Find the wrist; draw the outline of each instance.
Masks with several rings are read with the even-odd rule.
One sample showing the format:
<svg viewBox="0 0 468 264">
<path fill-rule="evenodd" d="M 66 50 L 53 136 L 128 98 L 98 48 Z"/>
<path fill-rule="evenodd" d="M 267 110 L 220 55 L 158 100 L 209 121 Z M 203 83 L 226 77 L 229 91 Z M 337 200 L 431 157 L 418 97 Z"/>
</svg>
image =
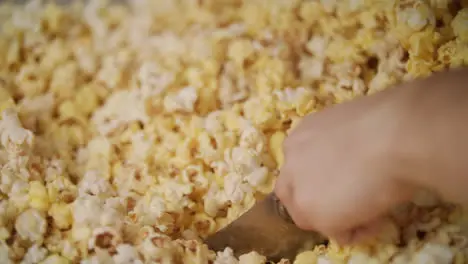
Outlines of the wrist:
<svg viewBox="0 0 468 264">
<path fill-rule="evenodd" d="M 398 86 L 390 88 L 378 94 L 373 95 L 378 103 L 376 109 L 377 114 L 375 115 L 378 140 L 382 141 L 378 148 L 379 158 L 383 160 L 384 170 L 388 172 L 387 176 L 395 178 L 393 180 L 404 182 L 411 184 L 416 181 L 415 177 L 417 170 L 421 168 L 420 164 L 425 158 L 426 151 L 423 148 L 428 145 L 424 143 L 425 138 L 420 136 L 419 128 L 414 124 L 415 120 L 412 114 L 412 110 L 417 103 L 420 87 L 407 84 L 403 84 Z"/>
<path fill-rule="evenodd" d="M 419 176 L 427 158 L 426 155 L 428 154 L 426 138 L 423 134 L 425 130 L 418 120 L 418 117 L 414 115 L 414 108 L 416 108 L 422 92 L 421 86 L 415 83 L 406 83 L 394 88 L 390 96 L 392 112 L 390 117 L 393 125 L 390 130 L 388 136 L 389 150 L 395 177 L 399 180 L 412 184 L 418 184 L 419 180 Z"/>
<path fill-rule="evenodd" d="M 407 182 L 417 187 L 434 191 L 445 199 L 454 202 L 459 202 L 465 191 L 459 186 L 466 186 L 467 181 L 468 165 L 464 160 L 468 150 L 468 141 L 465 137 L 468 132 L 468 127 L 465 120 L 468 115 L 468 91 L 465 86 L 468 81 L 465 69 L 434 74 L 431 77 L 410 82 L 394 88 L 393 91 L 389 91 L 389 99 L 393 105 L 393 126 L 389 134 L 389 150 L 392 154 L 395 175 L 399 180 Z"/>
</svg>

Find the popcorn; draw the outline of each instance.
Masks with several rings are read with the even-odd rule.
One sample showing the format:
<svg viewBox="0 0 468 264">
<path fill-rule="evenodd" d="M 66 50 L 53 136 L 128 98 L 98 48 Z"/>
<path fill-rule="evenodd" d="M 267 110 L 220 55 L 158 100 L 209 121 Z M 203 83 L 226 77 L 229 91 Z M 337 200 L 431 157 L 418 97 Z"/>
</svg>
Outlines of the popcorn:
<svg viewBox="0 0 468 264">
<path fill-rule="evenodd" d="M 78 67 L 76 63 L 70 62 L 60 66 L 54 71 L 50 85 L 50 91 L 54 92 L 56 96 L 60 99 L 67 99 L 73 96 L 76 84 L 76 78 Z"/>
<path fill-rule="evenodd" d="M 29 194 L 30 206 L 41 211 L 45 211 L 48 209 L 49 205 L 49 200 L 47 190 L 46 188 L 41 182 L 37 181 L 31 181 L 29 185 Z"/>
<path fill-rule="evenodd" d="M 33 133 L 23 128 L 21 124 L 17 114 L 14 110 L 10 109 L 6 109 L 6 110 L 2 112 L 2 119 L 0 122 L 0 126 L 1 142 L 4 147 L 8 147 L 13 144 L 16 145 L 28 144 L 26 145 L 31 146 L 33 143 Z"/>
<path fill-rule="evenodd" d="M 121 244 L 116 247 L 117 254 L 113 256 L 113 259 L 116 264 L 143 264 L 142 260 L 141 260 L 137 250 L 130 245 L 126 244 Z"/>
<path fill-rule="evenodd" d="M 455 34 L 460 40 L 465 42 L 468 41 L 468 26 L 466 22 L 468 19 L 468 8 L 463 8 L 465 9 L 460 10 L 452 21 L 451 24 L 453 31 Z"/>
<path fill-rule="evenodd" d="M 15 228 L 21 238 L 33 242 L 39 242 L 43 240 L 45 232 L 46 232 L 47 224 L 45 217 L 41 213 L 41 212 L 36 209 L 28 209 L 21 213 L 16 220 L 15 224 Z"/>
<path fill-rule="evenodd" d="M 48 256 L 46 259 L 38 263 L 41 264 L 69 264 L 70 262 L 70 261 L 63 257 L 59 255 L 55 254 Z"/>
<path fill-rule="evenodd" d="M 297 255 L 296 259 L 294 260 L 294 264 L 303 264 L 316 263 L 317 259 L 315 252 L 311 251 L 305 251 Z"/>
<path fill-rule="evenodd" d="M 239 259 L 239 264 L 249 264 L 253 263 L 264 264 L 266 263 L 266 257 L 262 256 L 255 252 L 250 252 L 252 253 L 245 254 L 240 256 Z"/>
<path fill-rule="evenodd" d="M 237 259 L 230 248 L 213 253 L 199 240 L 226 225 L 251 207 L 259 197 L 272 191 L 278 171 L 284 163 L 283 142 L 287 134 L 307 115 L 334 104 L 381 91 L 395 84 L 447 68 L 468 65 L 468 48 L 466 44 L 466 1 L 461 1 L 459 8 L 448 1 L 412 0 L 395 3 L 391 1 L 283 1 L 259 0 L 219 6 L 208 1 L 142 1 L 123 6 L 99 1 L 67 6 L 30 1 L 25 6 L 0 3 L 0 112 L 0 256 L 0 263 L 160 263 L 217 264 L 266 263 L 265 257 L 251 251 Z M 383 224 L 381 234 L 366 245 L 341 248 L 332 241 L 299 254 L 295 260 L 283 260 L 278 263 L 463 263 L 467 258 L 468 212 L 457 206 L 450 206 L 423 192 L 415 201 L 393 215 Z"/>
<path fill-rule="evenodd" d="M 78 224 L 96 224 L 99 220 L 98 216 L 102 213 L 102 202 L 97 196 L 84 195 L 77 198 L 73 203 L 73 215 L 74 221 Z"/>
<path fill-rule="evenodd" d="M 12 259 L 11 259 L 9 255 L 10 255 L 10 250 L 8 246 L 4 241 L 0 242 L 0 262 L 3 263 L 8 264 L 12 264 L 14 263 Z"/>
<path fill-rule="evenodd" d="M 234 61 L 239 65 L 241 65 L 250 55 L 254 53 L 254 49 L 252 43 L 247 40 L 243 39 L 233 41 L 229 46 L 227 54 L 228 54 L 229 59 L 233 60 Z"/>
<path fill-rule="evenodd" d="M 435 263 L 448 264 L 452 263 L 452 262 L 454 258 L 454 254 L 453 253 L 448 246 L 443 246 L 435 244 L 426 244 L 416 255 L 413 261 L 415 263 Z"/>
<path fill-rule="evenodd" d="M 102 228 L 97 228 L 94 230 L 88 243 L 88 247 L 89 249 L 93 249 L 97 248 L 110 251 L 115 251 L 118 244 L 120 244 L 122 239 L 115 229 L 114 231 L 112 228 L 106 227 L 100 227 Z"/>
<path fill-rule="evenodd" d="M 40 74 L 37 69 L 36 65 L 31 64 L 27 64 L 22 66 L 19 73 L 16 77 L 15 80 L 16 85 L 19 87 L 19 91 L 26 97 L 33 97 L 39 95 L 44 92 L 46 88 L 46 84 L 45 80 L 40 77 Z"/>
<path fill-rule="evenodd" d="M 166 110 L 166 111 L 170 112 L 181 111 L 192 112 L 194 109 L 195 103 L 198 97 L 197 96 L 196 88 L 188 86 L 190 87 L 186 87 L 181 90 L 176 94 L 166 96 L 164 100 L 164 106 Z"/>
<path fill-rule="evenodd" d="M 111 186 L 109 182 L 104 178 L 100 177 L 96 171 L 86 171 L 84 177 L 80 183 L 79 190 L 78 188 L 79 194 L 80 195 L 84 195 L 88 194 L 98 196 L 107 197 L 112 195 L 113 191 Z"/>
<path fill-rule="evenodd" d="M 33 246 L 29 248 L 26 254 L 21 263 L 22 264 L 29 264 L 38 263 L 45 259 L 47 256 L 47 250 L 44 248 L 43 248 L 36 244 L 33 245 Z"/>
<path fill-rule="evenodd" d="M 62 246 L 63 246 L 62 250 L 61 251 L 61 255 L 66 258 L 73 261 L 74 259 L 75 261 L 78 257 L 78 251 L 76 247 L 69 241 L 65 241 Z"/>
<path fill-rule="evenodd" d="M 237 264 L 239 263 L 238 260 L 234 257 L 232 249 L 228 248 L 227 248 L 222 252 L 218 252 L 216 258 L 214 262 L 214 264 Z"/>
<path fill-rule="evenodd" d="M 72 224 L 72 214 L 70 208 L 67 204 L 63 203 L 53 203 L 49 210 L 49 214 L 53 219 L 56 226 L 61 229 L 65 229 L 69 228 Z"/>
<path fill-rule="evenodd" d="M 269 145 L 270 149 L 270 151 L 274 157 L 276 162 L 277 162 L 278 168 L 281 168 L 284 163 L 283 143 L 285 138 L 285 133 L 280 131 L 279 131 L 273 134 L 270 139 Z"/>
<path fill-rule="evenodd" d="M 126 125 L 134 121 L 138 121 L 146 123 L 148 119 L 148 116 L 145 109 L 144 98 L 140 91 L 136 90 L 130 90 L 126 91 L 119 91 L 112 94 L 107 100 L 105 105 L 94 113 L 93 120 L 97 126 L 100 133 L 104 135 L 107 135 L 122 125 Z M 133 107 L 130 109 L 120 107 L 130 102 L 132 102 Z"/>
<path fill-rule="evenodd" d="M 320 80 L 321 76 L 322 77 L 325 70 L 325 62 L 323 58 L 310 58 L 306 57 L 301 59 L 299 66 L 301 73 L 301 78 L 311 81 Z"/>
</svg>

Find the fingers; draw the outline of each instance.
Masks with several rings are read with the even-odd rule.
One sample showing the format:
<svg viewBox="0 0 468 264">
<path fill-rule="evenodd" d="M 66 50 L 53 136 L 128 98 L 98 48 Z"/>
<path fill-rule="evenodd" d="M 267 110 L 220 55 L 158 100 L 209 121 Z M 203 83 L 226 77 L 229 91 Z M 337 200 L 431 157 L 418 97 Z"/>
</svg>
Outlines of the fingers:
<svg viewBox="0 0 468 264">
<path fill-rule="evenodd" d="M 379 217 L 373 220 L 367 222 L 356 227 L 350 228 L 348 220 L 338 222 L 322 218 L 322 220 L 315 214 L 315 220 L 320 221 L 316 227 L 312 221 L 306 216 L 310 216 L 310 212 L 303 212 L 302 204 L 307 204 L 307 201 L 298 201 L 297 194 L 294 193 L 294 188 L 293 186 L 286 177 L 280 177 L 275 187 L 275 194 L 287 208 L 293 220 L 298 227 L 305 230 L 315 230 L 328 237 L 336 241 L 340 245 L 351 245 L 371 242 L 378 237 L 382 229 L 383 218 Z M 305 208 L 310 210 L 310 207 Z"/>
<path fill-rule="evenodd" d="M 278 197 L 281 202 L 287 209 L 290 215 L 296 226 L 302 229 L 307 230 L 313 230 L 313 228 L 310 224 L 310 220 L 305 217 L 309 214 L 306 212 L 302 212 L 301 203 L 297 201 L 295 190 L 293 185 L 288 177 L 283 174 L 278 178 L 274 190 L 275 195 Z"/>
<path fill-rule="evenodd" d="M 347 245 L 366 244 L 373 242 L 377 238 L 378 238 L 382 230 L 383 218 L 379 218 L 368 223 L 340 233 L 338 233 L 335 235 L 331 235 L 330 238 L 334 239 L 339 245 L 343 246 Z"/>
</svg>

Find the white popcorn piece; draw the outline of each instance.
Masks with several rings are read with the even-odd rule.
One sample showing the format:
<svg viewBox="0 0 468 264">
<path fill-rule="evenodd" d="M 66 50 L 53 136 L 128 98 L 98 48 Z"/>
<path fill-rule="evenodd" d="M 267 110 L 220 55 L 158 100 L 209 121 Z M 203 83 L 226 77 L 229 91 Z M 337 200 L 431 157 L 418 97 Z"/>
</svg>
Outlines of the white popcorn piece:
<svg viewBox="0 0 468 264">
<path fill-rule="evenodd" d="M 98 248 L 104 250 L 112 250 L 116 249 L 117 245 L 121 243 L 122 239 L 120 235 L 117 231 L 112 228 L 108 227 L 101 227 L 94 230 L 93 231 L 92 235 L 88 243 L 88 248 L 90 249 L 94 249 Z"/>
<path fill-rule="evenodd" d="M 243 200 L 245 193 L 250 190 L 243 182 L 241 176 L 235 173 L 228 173 L 224 178 L 224 192 L 226 199 L 227 200 L 232 202 L 237 203 Z"/>
<path fill-rule="evenodd" d="M 415 4 L 415 7 L 407 8 L 403 10 L 397 14 L 397 19 L 402 23 L 406 23 L 412 30 L 417 31 L 422 30 L 425 26 L 430 24 L 434 24 L 435 20 L 435 16 L 432 10 L 423 2 L 418 2 L 420 3 Z"/>
<path fill-rule="evenodd" d="M 26 113 L 29 115 L 37 116 L 41 114 L 47 113 L 51 113 L 52 110 L 55 103 L 55 99 L 53 94 L 51 93 L 46 93 L 48 94 L 41 95 L 31 98 L 25 98 L 25 99 L 21 101 L 20 108 L 22 113 Z"/>
<path fill-rule="evenodd" d="M 97 197 L 88 195 L 84 195 L 77 198 L 73 203 L 73 217 L 76 224 L 93 225 L 97 224 L 100 218 L 102 211 L 102 204 L 101 200 Z"/>
<path fill-rule="evenodd" d="M 306 47 L 306 49 L 310 52 L 317 57 L 322 58 L 326 57 L 325 56 L 326 47 L 328 42 L 328 41 L 325 37 L 321 36 L 314 36 L 307 42 Z"/>
<path fill-rule="evenodd" d="M 211 112 L 205 117 L 204 122 L 204 127 L 208 132 L 213 133 L 219 132 L 223 131 L 223 125 L 221 119 L 222 112 L 220 111 L 213 111 L 215 112 Z"/>
<path fill-rule="evenodd" d="M 444 245 L 434 244 L 428 243 L 418 252 L 416 254 L 412 262 L 412 263 L 417 264 L 448 264 L 452 263 L 455 255 L 452 249 L 448 246 Z"/>
<path fill-rule="evenodd" d="M 120 231 L 123 225 L 124 207 L 122 201 L 122 199 L 115 197 L 112 198 L 109 198 L 105 200 L 103 207 L 102 206 L 103 209 L 100 216 L 100 220 L 99 224 L 102 226 L 112 227 L 113 228 Z"/>
<path fill-rule="evenodd" d="M 180 111 L 187 112 L 193 112 L 194 110 L 195 102 L 197 101 L 198 97 L 196 88 L 190 86 L 184 88 L 177 93 L 172 95 L 167 95 L 164 99 L 164 106 L 167 112 L 172 112 Z"/>
<path fill-rule="evenodd" d="M 1 142 L 3 146 L 8 147 L 9 144 L 21 145 L 25 143 L 31 147 L 33 143 L 34 136 L 32 132 L 23 128 L 21 124 L 17 114 L 13 109 L 7 109 L 2 112 L 2 120 L 0 120 L 0 132 Z"/>
<path fill-rule="evenodd" d="M 170 238 L 164 235 L 153 233 L 148 235 L 147 236 L 140 245 L 140 251 L 143 255 L 146 260 L 153 260 L 157 259 L 161 261 L 161 263 L 165 264 L 169 264 L 172 260 L 172 256 L 173 252 L 170 250 L 171 242 Z"/>
<path fill-rule="evenodd" d="M 166 31 L 159 35 L 150 37 L 148 41 L 151 48 L 156 50 L 159 54 L 166 54 L 169 56 L 180 57 L 186 54 L 187 48 L 187 44 L 182 39 L 172 32 Z"/>
<path fill-rule="evenodd" d="M 210 187 L 204 197 L 203 196 L 204 202 L 204 209 L 206 213 L 210 216 L 214 217 L 225 204 L 226 202 L 224 198 L 223 194 L 219 188 L 216 184 L 211 184 Z"/>
<path fill-rule="evenodd" d="M 247 175 L 245 176 L 245 180 L 253 187 L 258 187 L 267 181 L 268 177 L 268 169 L 265 167 L 259 167 Z"/>
<path fill-rule="evenodd" d="M 17 9 L 12 15 L 13 24 L 19 28 L 30 30 L 33 32 L 39 32 L 39 27 L 40 15 L 43 8 L 42 5 L 41 0 L 32 0 L 27 3 L 23 9 Z"/>
<path fill-rule="evenodd" d="M 321 256 L 317 258 L 317 262 L 315 263 L 320 264 L 332 264 L 332 261 L 326 257 L 325 256 Z"/>
<path fill-rule="evenodd" d="M 105 6 L 105 2 L 103 1 L 93 1 L 86 4 L 83 14 L 84 19 L 92 30 L 93 34 L 95 34 L 96 38 L 96 40 L 101 40 L 107 35 L 108 29 L 104 21 L 99 17 L 99 13 Z"/>
<path fill-rule="evenodd" d="M 165 201 L 161 197 L 155 196 L 153 196 L 149 205 L 149 209 L 148 213 L 150 214 L 150 217 L 159 218 L 166 212 L 166 205 Z"/>
<path fill-rule="evenodd" d="M 230 248 L 226 248 L 225 250 L 221 252 L 217 252 L 217 254 L 214 264 L 239 264 L 239 261 L 234 257 L 233 250 Z"/>
<path fill-rule="evenodd" d="M 143 264 L 143 262 L 140 258 L 137 251 L 133 246 L 126 244 L 121 244 L 116 247 L 117 254 L 113 256 L 113 261 L 114 259 L 115 264 Z"/>
<path fill-rule="evenodd" d="M 150 187 L 154 185 L 155 179 L 152 175 L 149 174 L 147 165 L 136 165 L 128 164 L 124 165 L 120 172 L 114 174 L 114 180 L 113 185 L 116 187 L 117 191 L 121 197 L 125 197 L 130 196 L 134 193 L 142 194 L 146 192 Z"/>
<path fill-rule="evenodd" d="M 153 143 L 153 137 L 148 137 L 142 132 L 137 132 L 131 136 L 132 148 L 132 153 L 130 162 L 136 164 L 144 162 L 148 156 L 152 147 Z"/>
<path fill-rule="evenodd" d="M 164 71 L 157 63 L 153 62 L 146 62 L 142 64 L 138 73 L 138 78 L 140 82 L 142 91 L 145 96 L 155 96 L 159 95 L 166 90 L 167 86 L 174 81 L 175 77 L 172 72 Z"/>
<path fill-rule="evenodd" d="M 84 176 L 79 185 L 79 193 L 82 197 L 87 194 L 94 195 L 102 197 L 109 197 L 113 195 L 114 191 L 112 187 L 108 181 L 100 176 L 97 171 L 92 170 L 86 172 Z"/>
<path fill-rule="evenodd" d="M 33 264 L 38 263 L 45 259 L 47 256 L 47 250 L 37 244 L 35 244 L 29 248 L 26 254 L 21 262 L 21 264 Z"/>
<path fill-rule="evenodd" d="M 55 254 L 51 255 L 49 255 L 46 259 L 40 262 L 39 264 L 68 264 L 69 262 L 69 260 L 59 255 Z"/>
<path fill-rule="evenodd" d="M 322 4 L 324 9 L 328 12 L 330 13 L 333 12 L 338 4 L 338 1 L 336 0 L 320 0 L 321 4 Z"/>
<path fill-rule="evenodd" d="M 15 224 L 15 228 L 21 238 L 35 242 L 40 242 L 44 239 L 44 235 L 46 231 L 47 227 L 47 223 L 45 218 L 39 210 L 33 209 L 28 209 L 20 214 L 16 220 Z"/>
<path fill-rule="evenodd" d="M 8 264 L 12 264 L 14 263 L 12 259 L 10 257 L 10 250 L 8 246 L 4 241 L 0 241 L 0 263 Z"/>
<path fill-rule="evenodd" d="M 272 191 L 278 168 L 284 163 L 283 143 L 287 133 L 306 115 L 331 105 L 386 89 L 390 86 L 441 70 L 466 65 L 467 11 L 465 1 L 454 9 L 449 0 L 371 1 L 356 0 L 340 1 L 238 1 L 225 5 L 212 1 L 132 0 L 128 6 L 111 4 L 106 0 L 64 6 L 37 0 L 30 0 L 24 5 L 0 2 L 0 111 L 0 263 L 91 264 L 157 263 L 218 264 L 263 264 L 266 258 L 253 252 L 236 259 L 229 248 L 220 252 L 210 252 L 201 240 L 252 207 L 258 194 Z M 398 221 L 384 226 L 381 233 L 363 254 L 357 247 L 320 246 L 298 255 L 294 264 L 363 263 L 373 264 L 388 263 L 463 263 L 466 253 L 466 219 L 457 206 L 447 206 L 423 194 L 402 213 L 393 215 Z"/>
<path fill-rule="evenodd" d="M 122 91 L 117 91 L 110 96 L 103 107 L 99 109 L 94 113 L 93 120 L 102 135 L 107 135 L 122 125 L 124 125 L 134 121 L 139 121 L 143 123 L 148 123 L 149 118 L 146 112 L 144 100 L 145 99 L 139 90 L 126 90 Z M 122 107 L 127 105 L 130 107 Z"/>
<path fill-rule="evenodd" d="M 244 126 L 241 134 L 240 141 L 239 145 L 244 148 L 250 148 L 254 150 L 256 154 L 260 154 L 262 152 L 265 145 L 265 137 L 263 133 L 254 127 L 249 123 L 246 122 Z"/>
<path fill-rule="evenodd" d="M 63 242 L 63 246 L 62 250 L 61 255 L 70 260 L 74 260 L 78 258 L 79 255 L 78 250 L 69 240 Z"/>
<path fill-rule="evenodd" d="M 301 59 L 299 66 L 302 78 L 304 78 L 311 81 L 320 79 L 323 77 L 325 69 L 325 60 L 323 59 L 312 57 L 308 58 L 306 57 Z"/>
<path fill-rule="evenodd" d="M 266 262 L 266 257 L 261 255 L 254 251 L 249 253 L 241 255 L 239 258 L 239 264 L 254 264 L 252 263 L 261 264 L 265 264 Z"/>
</svg>

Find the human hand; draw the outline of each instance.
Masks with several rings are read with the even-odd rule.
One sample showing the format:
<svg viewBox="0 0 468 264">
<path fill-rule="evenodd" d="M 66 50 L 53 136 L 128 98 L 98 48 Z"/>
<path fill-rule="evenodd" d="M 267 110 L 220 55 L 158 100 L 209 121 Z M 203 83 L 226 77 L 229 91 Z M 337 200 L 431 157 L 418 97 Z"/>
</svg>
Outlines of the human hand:
<svg viewBox="0 0 468 264">
<path fill-rule="evenodd" d="M 314 230 L 334 239 L 341 244 L 357 242 L 376 234 L 381 219 L 395 206 L 412 198 L 415 188 L 402 177 L 405 160 L 401 158 L 397 145 L 400 126 L 400 113 L 403 107 L 398 100 L 397 92 L 386 91 L 375 95 L 360 98 L 353 101 L 334 106 L 306 117 L 291 133 L 284 143 L 285 161 L 275 187 L 275 193 L 286 207 L 295 223 L 302 229 Z"/>
</svg>

